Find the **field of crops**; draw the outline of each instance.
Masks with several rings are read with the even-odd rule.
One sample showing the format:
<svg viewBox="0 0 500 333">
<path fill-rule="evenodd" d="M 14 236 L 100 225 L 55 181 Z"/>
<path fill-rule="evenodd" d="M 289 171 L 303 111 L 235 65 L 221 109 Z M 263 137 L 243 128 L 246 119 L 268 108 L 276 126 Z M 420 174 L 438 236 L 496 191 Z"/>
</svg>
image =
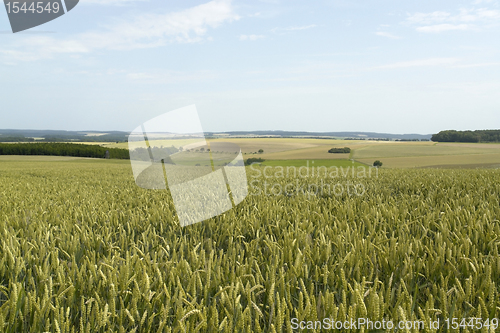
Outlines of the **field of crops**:
<svg viewBox="0 0 500 333">
<path fill-rule="evenodd" d="M 484 319 L 500 318 L 500 170 L 487 170 L 383 169 L 369 176 L 348 172 L 336 176 L 316 174 L 306 177 L 275 173 L 269 179 L 248 167 L 250 194 L 239 206 L 220 216 L 185 228 L 179 227 L 168 191 L 146 190 L 136 187 L 128 161 L 7 157 L 0 159 L 0 332 L 292 332 L 291 319 L 306 320 L 369 318 L 373 320 L 426 320 L 478 317 Z M 318 192 L 311 185 L 330 185 L 345 189 L 354 184 L 361 185 L 363 192 Z M 288 193 L 262 192 L 266 186 L 277 189 L 291 183 L 299 185 Z M 453 332 L 474 332 L 468 327 Z M 480 331 L 496 331 L 492 327 Z"/>
<path fill-rule="evenodd" d="M 354 166 L 355 168 L 359 166 L 365 166 L 365 165 L 351 160 L 343 159 L 338 159 L 326 160 L 320 159 L 318 160 L 266 160 L 261 164 L 268 166 L 281 166 L 285 167 L 289 166 L 300 167 L 304 166 L 311 167 L 321 167 L 319 166 L 331 167 L 336 166 L 345 168 L 349 167 Z"/>
<path fill-rule="evenodd" d="M 240 145 L 245 158 L 259 157 L 269 161 L 295 161 L 291 163 L 300 163 L 306 160 L 330 160 L 334 159 L 343 160 L 353 159 L 359 162 L 370 165 L 376 160 L 381 160 L 386 168 L 443 167 L 494 168 L 500 167 L 500 143 L 447 143 L 425 142 L 406 142 L 355 140 L 316 139 L 308 138 L 221 138 L 219 139 L 210 139 L 209 142 L 231 142 Z M 163 146 L 167 147 L 185 145 L 196 141 L 195 139 L 185 140 L 153 140 L 149 143 L 154 146 Z M 351 154 L 332 154 L 327 151 L 335 147 L 340 148 L 347 147 L 351 148 Z M 111 148 L 119 148 L 126 149 L 129 145 L 125 143 L 105 143 L 102 147 Z M 264 153 L 257 153 L 261 148 Z"/>
</svg>

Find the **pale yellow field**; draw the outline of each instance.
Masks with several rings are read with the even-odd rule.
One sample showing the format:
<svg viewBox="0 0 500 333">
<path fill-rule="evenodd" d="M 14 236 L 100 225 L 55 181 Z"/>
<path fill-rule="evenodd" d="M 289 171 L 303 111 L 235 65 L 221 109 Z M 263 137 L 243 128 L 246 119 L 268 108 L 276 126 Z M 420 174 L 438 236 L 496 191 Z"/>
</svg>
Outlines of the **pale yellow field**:
<svg viewBox="0 0 500 333">
<path fill-rule="evenodd" d="M 227 142 L 234 143 L 240 146 L 244 154 L 258 153 L 259 149 L 264 149 L 264 154 L 258 155 L 270 159 L 279 159 L 288 158 L 286 154 L 274 155 L 276 153 L 290 152 L 293 158 L 303 159 L 312 158 L 331 158 L 332 154 L 326 153 L 326 155 L 322 153 L 325 147 L 327 152 L 329 148 L 336 147 L 343 147 L 348 145 L 366 145 L 365 141 L 354 141 L 318 139 L 272 138 L 223 138 L 219 139 L 209 139 L 208 142 Z M 162 146 L 167 147 L 172 146 L 179 147 L 200 141 L 197 139 L 180 139 L 178 140 L 153 140 L 149 141 L 151 146 Z M 95 143 L 106 147 L 128 149 L 128 142 L 120 143 Z M 306 157 L 301 158 L 297 157 L 306 149 L 311 150 Z M 316 156 L 316 154 L 324 155 L 322 157 Z"/>
<path fill-rule="evenodd" d="M 364 146 L 368 144 L 364 141 L 352 141 L 328 139 L 313 139 L 291 138 L 223 138 L 225 139 L 208 140 L 212 142 L 229 142 L 237 144 L 240 146 L 244 154 L 252 154 L 262 148 L 265 152 L 261 154 L 254 154 L 262 158 L 274 160 L 291 159 L 332 159 L 347 158 L 349 154 L 332 154 L 328 153 L 329 149 L 335 147 L 346 147 Z M 342 155 L 341 157 L 333 155 Z"/>
<path fill-rule="evenodd" d="M 361 147 L 355 150 L 353 154 L 353 158 L 358 159 L 372 158 L 393 157 L 431 156 L 450 155 L 489 154 L 494 154 L 499 152 L 496 149 L 484 148 L 480 145 L 475 147 L 470 145 L 465 146 L 423 142 L 407 143 L 409 142 L 396 142 L 392 143 Z"/>
<path fill-rule="evenodd" d="M 247 153 L 246 157 L 259 157 L 269 160 L 284 160 L 345 159 L 352 158 L 357 161 L 370 165 L 376 160 L 381 160 L 385 167 L 394 168 L 435 167 L 494 167 L 500 164 L 500 144 L 477 144 L 418 142 L 359 141 L 349 140 L 295 139 L 268 138 L 264 139 L 251 138 L 247 139 L 220 139 L 219 141 L 238 143 L 245 154 Z M 334 147 L 351 147 L 352 154 L 330 154 L 327 150 Z M 257 151 L 264 148 L 264 154 L 249 154 Z"/>
<path fill-rule="evenodd" d="M 421 142 L 368 141 L 320 139 L 286 138 L 222 138 L 207 140 L 211 142 L 228 142 L 238 144 L 241 148 L 245 158 L 258 157 L 268 160 L 318 160 L 351 159 L 370 165 L 376 160 L 382 161 L 384 167 L 394 168 L 437 167 L 497 167 L 500 163 L 500 144 L 447 143 Z M 180 147 L 198 141 L 197 139 L 186 139 L 184 140 L 163 140 L 151 141 L 150 144 L 156 146 L 171 146 Z M 328 150 L 334 147 L 348 147 L 352 150 L 351 154 L 329 154 Z M 109 143 L 100 145 L 112 148 L 128 148 L 128 143 Z M 259 149 L 263 149 L 264 153 L 257 153 Z"/>
<path fill-rule="evenodd" d="M 336 154 L 328 153 L 328 150 L 333 147 L 331 146 L 323 146 L 290 150 L 271 153 L 256 154 L 255 156 L 271 160 L 307 160 L 322 159 L 320 160 L 329 159 L 349 159 L 349 154 Z"/>
<path fill-rule="evenodd" d="M 156 146 L 157 147 L 169 147 L 173 146 L 177 148 L 193 143 L 200 141 L 199 139 L 178 139 L 174 140 L 150 140 L 149 143 L 152 147 Z M 119 143 L 107 143 L 101 144 L 101 146 L 110 148 L 114 148 L 129 149 L 129 143 L 127 142 L 121 142 Z"/>
<path fill-rule="evenodd" d="M 494 167 L 500 164 L 500 144 L 476 144 L 417 142 L 391 142 L 384 145 L 377 145 L 361 147 L 359 149 L 355 149 L 352 155 L 354 159 L 363 163 L 370 164 L 377 159 L 382 161 L 385 167 L 398 168 L 431 167 L 457 167 L 461 166 L 468 167 Z"/>
<path fill-rule="evenodd" d="M 294 139 L 272 138 L 255 138 L 231 139 L 225 138 L 223 139 L 210 139 L 209 142 L 230 142 L 239 145 L 243 153 L 249 153 L 258 152 L 259 149 L 263 149 L 265 154 L 273 153 L 291 151 L 293 150 L 313 148 L 318 146 L 318 143 L 312 142 L 305 139 Z M 320 141 L 319 139 L 314 141 Z"/>
</svg>

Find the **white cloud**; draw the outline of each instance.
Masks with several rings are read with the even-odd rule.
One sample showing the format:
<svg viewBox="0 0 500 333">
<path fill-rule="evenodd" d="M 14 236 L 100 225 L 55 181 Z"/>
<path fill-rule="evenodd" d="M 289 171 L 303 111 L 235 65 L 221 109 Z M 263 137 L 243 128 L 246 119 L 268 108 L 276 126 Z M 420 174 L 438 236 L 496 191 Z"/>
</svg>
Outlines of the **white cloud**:
<svg viewBox="0 0 500 333">
<path fill-rule="evenodd" d="M 479 30 L 493 24 L 498 25 L 500 22 L 500 11 L 486 8 L 476 8 L 468 9 L 462 8 L 456 15 L 449 12 L 438 11 L 427 13 L 415 13 L 407 16 L 405 23 L 409 25 L 415 26 L 416 31 L 428 33 L 435 33 L 456 30 L 469 30 L 474 29 Z"/>
<path fill-rule="evenodd" d="M 155 77 L 156 76 L 146 73 L 130 73 L 126 75 L 128 79 L 135 80 L 141 80 L 154 79 Z"/>
<path fill-rule="evenodd" d="M 391 64 L 375 67 L 378 69 L 392 69 L 403 68 L 418 67 L 441 66 L 449 66 L 459 61 L 455 58 L 432 58 L 430 59 L 423 59 L 403 62 L 399 62 Z"/>
<path fill-rule="evenodd" d="M 283 32 L 296 31 L 305 30 L 317 27 L 317 25 L 315 24 L 310 24 L 312 25 L 298 26 L 293 26 L 285 28 L 275 28 L 270 31 L 274 32 Z"/>
<path fill-rule="evenodd" d="M 123 50 L 158 47 L 171 43 L 190 43 L 211 40 L 206 35 L 209 28 L 215 28 L 224 23 L 238 20 L 239 16 L 234 13 L 230 0 L 213 0 L 213 1 L 180 11 L 162 14 L 142 14 L 130 20 L 118 22 L 105 28 L 103 32 L 93 32 L 83 33 L 69 40 L 57 39 L 53 37 L 28 37 L 23 39 L 15 44 L 15 51 L 24 55 L 18 59 L 32 60 L 42 58 L 49 58 L 56 53 L 85 53 L 100 49 Z"/>
<path fill-rule="evenodd" d="M 493 3 L 497 1 L 493 0 L 476 0 L 472 2 L 474 3 L 472 4 L 477 5 L 485 3 Z"/>
<path fill-rule="evenodd" d="M 83 4 L 89 4 L 108 5 L 127 5 L 134 2 L 148 1 L 146 0 L 82 0 L 84 1 L 79 1 Z"/>
<path fill-rule="evenodd" d="M 54 54 L 80 54 L 89 52 L 90 50 L 85 44 L 75 40 L 58 40 L 52 37 L 44 36 L 27 36 L 13 49 L 0 50 L 0 54 L 4 54 L 4 58 L 8 59 L 7 62 L 28 61 L 35 61 L 44 58 L 50 58 Z"/>
<path fill-rule="evenodd" d="M 500 66 L 500 62 L 490 62 L 488 63 L 477 63 L 461 65 L 453 66 L 456 68 L 474 68 L 485 67 Z"/>
<path fill-rule="evenodd" d="M 251 35 L 240 35 L 239 38 L 240 40 L 244 41 L 248 40 L 253 41 L 264 38 L 266 37 L 263 35 L 257 35 L 253 34 Z"/>
<path fill-rule="evenodd" d="M 459 30 L 467 30 L 473 27 L 471 25 L 463 24 L 456 25 L 452 24 L 437 24 L 439 25 L 434 25 L 418 27 L 417 26 L 416 31 L 420 32 L 433 33 L 437 33 L 446 31 Z"/>
<path fill-rule="evenodd" d="M 210 71 L 190 71 L 186 72 L 163 70 L 160 69 L 154 72 L 135 72 L 125 73 L 125 78 L 129 80 L 135 81 L 139 83 L 156 84 L 171 84 L 183 82 L 191 82 L 210 81 L 214 80 L 218 77 L 214 72 Z M 120 71 L 115 74 L 122 76 L 124 71 Z"/>
<path fill-rule="evenodd" d="M 301 26 L 297 26 L 286 28 L 283 30 L 289 31 L 304 30 L 314 28 L 318 26 L 316 24 L 312 24 L 312 25 Z"/>
<path fill-rule="evenodd" d="M 374 33 L 378 36 L 387 37 L 387 38 L 396 39 L 401 39 L 401 37 L 397 36 L 387 32 L 382 32 L 381 31 Z"/>
<path fill-rule="evenodd" d="M 411 24 L 430 24 L 439 22 L 443 22 L 447 20 L 451 17 L 450 13 L 446 12 L 434 11 L 436 12 L 428 13 L 417 13 L 408 16 L 406 21 Z"/>
</svg>

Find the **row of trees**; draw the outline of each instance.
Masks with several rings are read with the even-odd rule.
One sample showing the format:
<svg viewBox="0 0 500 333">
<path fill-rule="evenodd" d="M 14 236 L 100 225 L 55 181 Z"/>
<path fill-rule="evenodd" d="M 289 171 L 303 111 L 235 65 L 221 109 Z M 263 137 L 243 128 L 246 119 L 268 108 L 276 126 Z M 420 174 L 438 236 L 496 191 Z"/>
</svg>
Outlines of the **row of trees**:
<svg viewBox="0 0 500 333">
<path fill-rule="evenodd" d="M 15 144 L 0 144 L 0 155 L 38 155 L 61 156 L 83 157 L 98 158 L 104 158 L 108 157 L 114 159 L 129 159 L 129 151 L 126 149 L 110 148 L 106 148 L 96 145 L 75 144 L 69 143 L 19 143 Z"/>
<path fill-rule="evenodd" d="M 0 142 L 33 142 L 36 140 L 33 138 L 27 138 L 23 136 L 0 136 Z"/>
<path fill-rule="evenodd" d="M 446 130 L 432 136 L 431 140 L 435 142 L 500 142 L 500 130 L 488 130 L 466 131 Z"/>
</svg>

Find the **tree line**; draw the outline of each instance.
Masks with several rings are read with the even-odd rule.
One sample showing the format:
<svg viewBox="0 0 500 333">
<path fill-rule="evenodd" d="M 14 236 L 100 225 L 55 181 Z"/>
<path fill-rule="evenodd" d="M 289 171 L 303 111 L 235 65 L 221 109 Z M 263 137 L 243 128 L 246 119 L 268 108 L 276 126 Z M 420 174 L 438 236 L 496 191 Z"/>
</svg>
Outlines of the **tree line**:
<svg viewBox="0 0 500 333">
<path fill-rule="evenodd" d="M 486 130 L 466 131 L 446 130 L 432 136 L 431 140 L 435 142 L 470 142 L 474 143 L 479 142 L 500 142 L 500 130 Z"/>
<path fill-rule="evenodd" d="M 345 148 L 332 148 L 327 151 L 330 153 L 350 153 L 351 151 L 352 150 L 348 147 L 343 147 Z"/>
<path fill-rule="evenodd" d="M 247 159 L 246 159 L 244 163 L 246 164 L 244 165 L 252 165 L 254 163 L 261 163 L 265 161 L 264 159 L 260 158 L 249 158 Z"/>
<path fill-rule="evenodd" d="M 106 158 L 106 152 L 109 151 L 109 158 L 116 159 L 130 159 L 128 149 L 110 148 L 106 148 L 96 145 L 75 144 L 69 143 L 27 143 L 5 144 L 0 144 L 0 155 L 38 155 L 61 156 L 83 157 L 98 158 Z"/>
<path fill-rule="evenodd" d="M 36 140 L 33 138 L 27 138 L 23 136 L 0 136 L 0 142 L 33 142 Z"/>
</svg>

